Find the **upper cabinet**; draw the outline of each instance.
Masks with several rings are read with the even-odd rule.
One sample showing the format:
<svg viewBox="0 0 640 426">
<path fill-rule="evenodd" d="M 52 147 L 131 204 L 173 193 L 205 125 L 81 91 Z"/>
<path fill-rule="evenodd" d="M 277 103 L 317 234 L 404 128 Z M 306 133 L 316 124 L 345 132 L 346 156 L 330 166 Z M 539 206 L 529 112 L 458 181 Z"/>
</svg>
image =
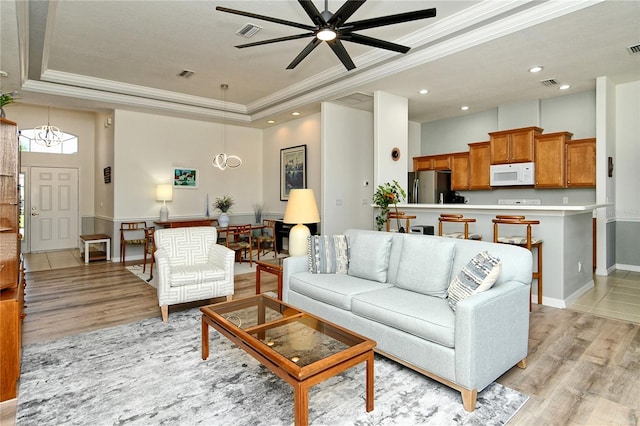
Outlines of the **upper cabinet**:
<svg viewBox="0 0 640 426">
<path fill-rule="evenodd" d="M 490 141 L 469 144 L 470 149 L 469 154 L 469 189 L 473 190 L 490 189 Z"/>
<path fill-rule="evenodd" d="M 442 154 L 438 155 L 435 155 L 416 157 L 413 158 L 413 171 L 436 170 L 451 170 L 451 154 Z"/>
<path fill-rule="evenodd" d="M 462 152 L 451 154 L 451 190 L 455 191 L 458 190 L 469 190 L 469 159 L 470 155 L 469 152 Z"/>
<path fill-rule="evenodd" d="M 566 161 L 567 187 L 594 187 L 596 184 L 596 141 L 594 137 L 588 139 L 574 140 L 566 142 Z"/>
<path fill-rule="evenodd" d="M 534 144 L 535 160 L 535 188 L 562 188 L 566 186 L 565 147 L 566 142 L 570 140 L 573 134 L 569 132 L 559 132 L 546 134 L 536 136 Z"/>
<path fill-rule="evenodd" d="M 536 127 L 526 127 L 528 128 L 514 129 L 489 133 L 490 139 L 490 158 L 491 164 L 501 164 L 510 163 L 529 162 L 534 161 L 534 138 L 542 133 L 543 129 Z"/>
</svg>

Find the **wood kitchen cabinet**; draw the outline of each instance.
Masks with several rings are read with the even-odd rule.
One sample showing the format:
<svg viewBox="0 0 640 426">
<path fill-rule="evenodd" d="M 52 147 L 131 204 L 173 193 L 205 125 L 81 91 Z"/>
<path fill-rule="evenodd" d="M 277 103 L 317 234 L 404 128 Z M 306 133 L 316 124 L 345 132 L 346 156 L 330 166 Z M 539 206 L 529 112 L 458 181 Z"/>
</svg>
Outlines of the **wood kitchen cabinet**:
<svg viewBox="0 0 640 426">
<path fill-rule="evenodd" d="M 566 159 L 567 187 L 594 187 L 596 184 L 596 138 L 587 138 L 589 139 L 574 140 L 566 142 Z"/>
<path fill-rule="evenodd" d="M 469 153 L 469 189 L 474 190 L 491 189 L 490 184 L 490 142 L 469 143 L 470 150 Z"/>
<path fill-rule="evenodd" d="M 436 170 L 451 170 L 451 154 L 438 154 L 440 155 L 435 155 L 416 157 L 413 158 L 413 171 Z"/>
<path fill-rule="evenodd" d="M 491 164 L 501 164 L 510 163 L 529 162 L 534 161 L 534 138 L 542 133 L 543 129 L 536 127 L 528 127 L 526 128 L 516 129 L 494 132 L 489 133 L 490 139 L 490 152 Z"/>
<path fill-rule="evenodd" d="M 462 152 L 451 154 L 451 190 L 455 191 L 458 190 L 469 190 L 469 152 Z"/>
<path fill-rule="evenodd" d="M 16 398 L 16 386 L 20 371 L 22 321 L 24 317 L 24 273 L 20 263 L 19 244 L 20 239 L 19 228 L 19 196 L 18 192 L 19 176 L 19 158 L 17 128 L 16 123 L 0 118 L 0 274 L 0 401 Z"/>
<path fill-rule="evenodd" d="M 535 188 L 562 188 L 566 187 L 567 181 L 566 176 L 565 143 L 570 140 L 573 134 L 569 132 L 557 132 L 536 136 L 534 143 L 535 167 Z"/>
</svg>

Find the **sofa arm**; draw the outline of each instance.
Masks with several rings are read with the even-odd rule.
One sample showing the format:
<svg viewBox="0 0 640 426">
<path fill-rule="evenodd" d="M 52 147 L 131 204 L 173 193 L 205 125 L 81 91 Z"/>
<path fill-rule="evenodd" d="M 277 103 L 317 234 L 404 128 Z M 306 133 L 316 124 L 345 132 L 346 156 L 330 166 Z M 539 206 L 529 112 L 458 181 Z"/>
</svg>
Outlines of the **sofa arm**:
<svg viewBox="0 0 640 426">
<path fill-rule="evenodd" d="M 158 278 L 158 294 L 163 290 L 160 289 L 168 289 L 170 286 L 170 282 L 169 278 L 170 274 L 170 268 L 169 257 L 167 251 L 163 249 L 159 248 L 155 251 L 156 275 Z"/>
<path fill-rule="evenodd" d="M 232 280 L 234 274 L 235 256 L 235 252 L 227 247 L 219 244 L 213 243 L 209 250 L 208 259 L 208 263 L 218 268 L 224 269 L 225 273 L 225 281 Z"/>
<path fill-rule="evenodd" d="M 292 275 L 296 273 L 308 271 L 308 257 L 303 255 L 304 256 L 297 256 L 285 258 L 283 262 L 283 301 L 288 303 L 289 280 Z"/>
<path fill-rule="evenodd" d="M 529 314 L 529 286 L 515 281 L 502 283 L 484 292 L 482 292 L 457 303 L 455 325 L 456 382 L 470 389 L 476 388 L 481 390 L 527 356 L 528 348 Z"/>
</svg>

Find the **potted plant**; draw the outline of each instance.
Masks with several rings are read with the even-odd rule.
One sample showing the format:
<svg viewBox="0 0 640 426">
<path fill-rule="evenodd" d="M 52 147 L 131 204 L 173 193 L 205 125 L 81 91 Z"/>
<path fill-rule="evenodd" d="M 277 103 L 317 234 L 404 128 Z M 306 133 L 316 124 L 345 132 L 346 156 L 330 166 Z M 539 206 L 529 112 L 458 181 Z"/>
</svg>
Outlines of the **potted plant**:
<svg viewBox="0 0 640 426">
<path fill-rule="evenodd" d="M 387 219 L 387 216 L 390 210 L 389 206 L 393 203 L 396 213 L 398 212 L 397 203 L 402 201 L 407 195 L 396 180 L 393 180 L 393 184 L 388 182 L 378 186 L 376 192 L 374 193 L 373 200 L 374 204 L 379 207 L 379 213 L 376 217 L 376 226 L 378 231 L 382 231 Z M 402 228 L 400 226 L 400 222 L 398 218 L 398 231 L 403 232 Z"/>
<path fill-rule="evenodd" d="M 0 117 L 5 119 L 5 115 L 4 106 L 13 103 L 16 92 L 6 93 L 1 93 L 0 91 Z"/>
<path fill-rule="evenodd" d="M 263 204 L 259 203 L 255 203 L 253 206 L 254 209 L 255 221 L 256 224 L 260 224 L 262 222 L 262 218 L 265 207 Z"/>
<path fill-rule="evenodd" d="M 215 199 L 213 205 L 216 210 L 220 210 L 221 213 L 218 218 L 218 222 L 221 227 L 227 227 L 229 224 L 229 218 L 228 213 L 233 205 L 234 201 L 232 197 L 228 195 L 223 195 L 223 196 Z"/>
</svg>

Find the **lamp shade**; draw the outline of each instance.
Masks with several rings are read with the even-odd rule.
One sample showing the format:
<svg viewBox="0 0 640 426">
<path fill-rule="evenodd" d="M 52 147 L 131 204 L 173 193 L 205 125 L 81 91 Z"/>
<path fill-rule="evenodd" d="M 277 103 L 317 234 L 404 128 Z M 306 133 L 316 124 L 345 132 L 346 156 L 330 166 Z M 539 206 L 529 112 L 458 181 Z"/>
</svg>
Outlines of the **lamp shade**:
<svg viewBox="0 0 640 426">
<path fill-rule="evenodd" d="M 308 238 L 310 235 L 310 230 L 303 224 L 308 223 L 316 223 L 320 221 L 318 210 L 313 191 L 312 189 L 294 189 L 290 191 L 289 198 L 285 211 L 285 214 L 283 219 L 284 223 L 293 224 L 297 224 L 290 229 L 289 240 L 289 256 L 297 256 L 306 255 L 308 251 Z"/>
<path fill-rule="evenodd" d="M 319 214 L 313 190 L 311 189 L 292 189 L 289 194 L 289 199 L 287 203 L 283 220 L 284 223 L 293 224 L 316 223 L 320 221 Z"/>
<path fill-rule="evenodd" d="M 158 184 L 156 190 L 156 200 L 159 201 L 171 201 L 172 199 L 173 189 L 171 184 Z"/>
</svg>

